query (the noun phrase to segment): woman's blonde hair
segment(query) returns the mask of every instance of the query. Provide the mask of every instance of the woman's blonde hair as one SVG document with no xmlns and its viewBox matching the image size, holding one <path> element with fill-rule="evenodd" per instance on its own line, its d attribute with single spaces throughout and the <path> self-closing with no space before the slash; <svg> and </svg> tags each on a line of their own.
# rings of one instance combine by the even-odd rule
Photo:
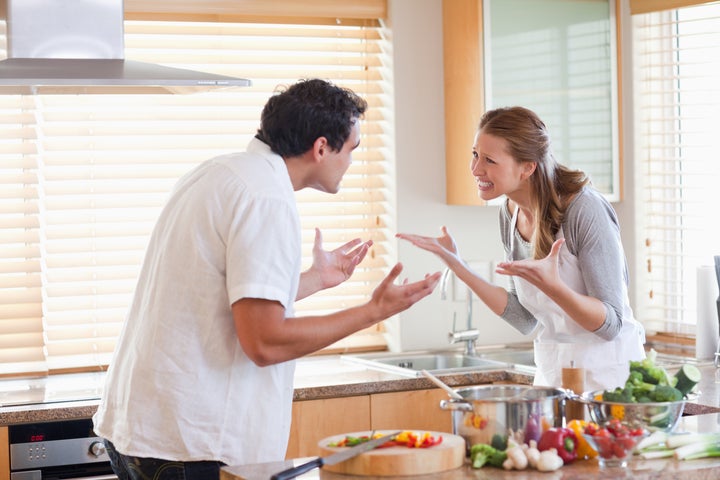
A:
<svg viewBox="0 0 720 480">
<path fill-rule="evenodd" d="M 536 169 L 529 178 L 533 196 L 533 212 L 536 220 L 532 239 L 533 247 L 533 258 L 538 259 L 543 258 L 549 254 L 556 235 L 563 221 L 565 211 L 572 197 L 590 181 L 583 171 L 570 169 L 556 161 L 551 150 L 551 142 L 544 122 L 532 111 L 523 107 L 516 106 L 495 109 L 486 112 L 480 120 L 479 130 L 483 133 L 506 139 L 508 152 L 517 163 L 532 162 L 536 163 Z"/>
</svg>

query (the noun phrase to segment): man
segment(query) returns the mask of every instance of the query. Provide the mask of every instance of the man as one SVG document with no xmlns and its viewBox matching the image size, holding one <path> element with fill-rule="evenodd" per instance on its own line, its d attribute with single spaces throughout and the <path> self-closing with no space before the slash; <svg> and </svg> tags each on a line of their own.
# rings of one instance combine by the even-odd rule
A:
<svg viewBox="0 0 720 480">
<path fill-rule="evenodd" d="M 105 439 L 113 467 L 120 479 L 218 479 L 220 465 L 282 460 L 289 437 L 295 360 L 406 309 L 432 292 L 439 279 L 439 271 L 415 283 L 394 284 L 403 267 L 398 263 L 374 291 L 366 304 L 322 316 L 294 317 L 293 302 L 348 279 L 372 244 L 355 239 L 332 251 L 323 251 L 321 233 L 316 230 L 312 267 L 301 273 L 300 225 L 293 192 L 307 187 L 335 194 L 360 140 L 359 121 L 368 105 L 351 91 L 321 80 L 304 80 L 271 97 L 263 109 L 259 131 L 244 153 L 227 154 L 207 161 L 179 180 L 153 232 L 130 310 L 109 371 L 105 391 L 94 420 L 96 433 Z"/>
</svg>

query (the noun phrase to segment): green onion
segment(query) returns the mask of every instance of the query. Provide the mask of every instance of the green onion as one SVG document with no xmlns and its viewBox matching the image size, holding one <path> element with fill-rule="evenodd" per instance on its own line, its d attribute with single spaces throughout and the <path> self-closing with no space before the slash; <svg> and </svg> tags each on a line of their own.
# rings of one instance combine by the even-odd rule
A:
<svg viewBox="0 0 720 480">
<path fill-rule="evenodd" d="M 650 459 L 665 458 L 674 456 L 675 450 L 665 448 L 660 450 L 646 450 L 638 454 L 640 458 L 646 459 Z"/>
<path fill-rule="evenodd" d="M 674 455 L 677 460 L 689 460 L 708 457 L 716 457 L 720 456 L 720 440 L 716 439 L 715 441 L 691 443 L 680 447 L 674 450 Z"/>
<path fill-rule="evenodd" d="M 710 443 L 720 442 L 720 433 L 690 433 L 686 434 L 669 435 L 666 441 L 666 446 L 671 449 L 673 449 L 687 445 L 699 443 L 705 444 Z"/>
<path fill-rule="evenodd" d="M 647 437 L 640 441 L 636 449 L 640 451 L 660 445 L 665 449 L 665 443 L 669 435 L 665 432 L 659 430 L 654 432 Z"/>
</svg>

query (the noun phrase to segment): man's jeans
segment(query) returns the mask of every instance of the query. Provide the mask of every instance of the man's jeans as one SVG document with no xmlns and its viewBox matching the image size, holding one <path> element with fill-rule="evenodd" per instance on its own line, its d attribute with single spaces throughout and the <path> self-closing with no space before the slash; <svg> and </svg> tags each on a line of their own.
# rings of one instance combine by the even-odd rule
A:
<svg viewBox="0 0 720 480">
<path fill-rule="evenodd" d="M 104 441 L 111 464 L 113 470 L 120 480 L 219 480 L 220 467 L 225 465 L 221 462 L 213 461 L 183 462 L 127 456 L 118 452 L 110 441 L 106 439 Z"/>
</svg>

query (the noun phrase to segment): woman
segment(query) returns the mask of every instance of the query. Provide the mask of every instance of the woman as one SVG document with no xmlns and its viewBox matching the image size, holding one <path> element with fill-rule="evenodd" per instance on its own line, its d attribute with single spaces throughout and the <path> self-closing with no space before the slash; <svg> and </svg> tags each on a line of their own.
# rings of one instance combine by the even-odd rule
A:
<svg viewBox="0 0 720 480">
<path fill-rule="evenodd" d="M 455 243 L 445 226 L 438 238 L 407 234 L 397 236 L 438 255 L 459 278 L 469 286 L 490 309 L 524 334 L 537 333 L 535 340 L 536 385 L 560 386 L 562 368 L 573 366 L 586 369 L 586 390 L 610 389 L 624 384 L 629 371 L 629 361 L 644 358 L 644 329 L 633 317 L 627 293 L 628 275 L 616 214 L 605 198 L 591 187 L 586 174 L 557 163 L 551 151 L 549 136 L 543 121 L 533 112 L 521 106 L 489 110 L 481 119 L 472 154 L 471 170 L 477 184 L 480 198 L 489 201 L 505 194 L 506 200 L 500 210 L 500 228 L 507 260 L 498 264 L 496 272 L 510 276 L 510 291 L 490 283 L 476 275 L 460 257 Z"/>
</svg>

